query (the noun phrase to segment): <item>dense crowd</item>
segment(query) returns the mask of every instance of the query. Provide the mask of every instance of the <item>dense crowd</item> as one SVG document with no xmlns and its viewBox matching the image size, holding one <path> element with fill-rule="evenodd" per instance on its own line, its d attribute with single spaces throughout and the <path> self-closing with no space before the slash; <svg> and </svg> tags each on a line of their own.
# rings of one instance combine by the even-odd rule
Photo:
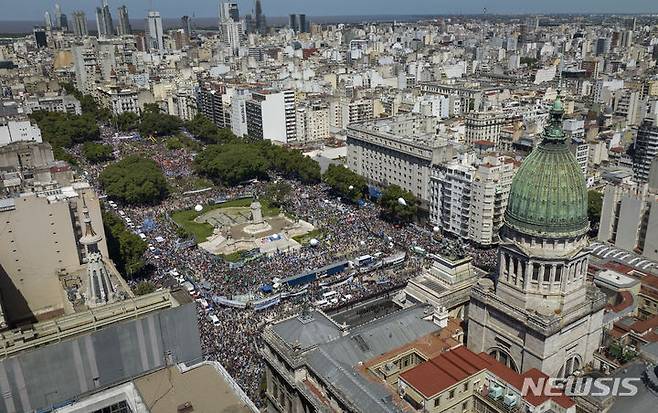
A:
<svg viewBox="0 0 658 413">
<path fill-rule="evenodd" d="M 282 300 L 280 304 L 262 311 L 224 307 L 213 304 L 212 298 L 219 295 L 231 298 L 249 296 L 257 299 L 263 295 L 260 286 L 273 283 L 273 279 L 288 277 L 338 261 L 367 254 L 385 257 L 417 246 L 428 252 L 439 252 L 440 246 L 432 232 L 419 226 L 395 226 L 381 219 L 377 205 L 369 203 L 361 207 L 344 202 L 331 196 L 328 187 L 322 184 L 309 186 L 288 180 L 292 190 L 282 206 L 288 215 L 310 222 L 321 231 L 320 242 L 316 246 L 305 245 L 298 251 L 277 253 L 271 256 L 260 256 L 236 266 L 195 246 L 182 246 L 174 223 L 167 217 L 174 211 L 207 204 L 218 198 L 229 199 L 248 194 L 263 194 L 267 184 L 256 182 L 237 188 L 213 188 L 207 191 L 187 195 L 177 192 L 156 206 L 140 207 L 120 206 L 121 210 L 138 225 L 149 219 L 157 224 L 146 233 L 150 247 L 144 257 L 154 270 L 149 279 L 158 287 L 169 287 L 180 283 L 170 275 L 173 269 L 196 284 L 201 298 L 205 298 L 212 308 L 206 309 L 198 305 L 200 337 L 205 358 L 220 361 L 254 401 L 259 403 L 263 364 L 258 353 L 262 328 L 269 322 L 299 313 L 304 302 L 314 302 L 322 298 L 323 290 L 317 281 L 308 286 L 306 294 Z M 325 308 L 327 310 L 404 286 L 408 279 L 418 274 L 423 266 L 423 256 L 408 253 L 408 259 L 396 269 L 383 268 L 364 274 L 357 272 L 348 281 L 332 287 L 341 299 Z M 185 150 L 167 150 L 164 145 L 138 141 L 107 139 L 119 156 L 140 150 L 147 153 L 163 168 L 168 176 L 192 175 L 191 158 Z M 81 160 L 87 178 L 101 194 L 97 179 L 103 166 L 86 164 Z M 496 259 L 489 251 L 474 254 L 478 261 Z M 207 319 L 210 312 L 219 318 L 219 325 L 215 326 Z M 327 277 L 321 282 L 331 282 L 333 277 Z M 345 277 L 344 273 L 334 277 Z"/>
</svg>

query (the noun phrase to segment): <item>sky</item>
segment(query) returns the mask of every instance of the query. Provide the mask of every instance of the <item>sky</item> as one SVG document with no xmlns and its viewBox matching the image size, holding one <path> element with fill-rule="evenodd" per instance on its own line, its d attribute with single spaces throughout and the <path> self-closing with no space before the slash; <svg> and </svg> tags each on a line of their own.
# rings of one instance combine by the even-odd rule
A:
<svg viewBox="0 0 658 413">
<path fill-rule="evenodd" d="M 459 0 L 262 0 L 265 15 L 274 16 L 285 16 L 291 13 L 304 13 L 310 16 L 385 15 L 466 14 L 480 14 L 486 6 L 488 13 L 496 14 L 555 13 L 658 13 L 658 0 Z M 164 17 L 179 17 L 183 15 L 202 17 L 216 17 L 219 0 L 109 0 L 110 7 L 114 16 L 119 5 L 127 4 L 131 20 L 144 16 L 149 8 L 160 11 Z M 0 20 L 40 20 L 48 9 L 53 16 L 55 0 L 0 0 Z M 88 18 L 93 19 L 95 6 L 102 0 L 58 0 L 63 12 L 67 14 L 79 9 L 85 11 Z M 249 13 L 253 7 L 254 0 L 237 0 L 241 15 Z"/>
</svg>

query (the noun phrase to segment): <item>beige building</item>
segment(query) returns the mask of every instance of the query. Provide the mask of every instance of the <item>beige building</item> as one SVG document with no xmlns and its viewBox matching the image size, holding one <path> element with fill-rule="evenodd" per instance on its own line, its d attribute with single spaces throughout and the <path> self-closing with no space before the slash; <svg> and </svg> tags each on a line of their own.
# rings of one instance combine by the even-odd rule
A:
<svg viewBox="0 0 658 413">
<path fill-rule="evenodd" d="M 473 145 L 480 141 L 487 141 L 492 143 L 496 146 L 498 145 L 502 127 L 506 123 L 505 118 L 501 112 L 493 111 L 482 112 L 481 111 L 468 113 L 465 118 L 465 140 L 467 145 Z"/>
<path fill-rule="evenodd" d="M 103 226 L 98 198 L 87 183 L 76 183 L 66 187 L 55 187 L 0 200 L 0 221 L 3 225 L 0 230 L 0 286 L 4 308 L 11 318 L 10 322 L 17 323 L 27 319 L 46 319 L 68 312 L 66 307 L 70 305 L 61 286 L 60 276 L 76 272 L 84 268 L 82 248 L 78 241 L 81 236 L 82 224 L 82 197 L 84 196 L 94 228 L 100 234 L 104 237 Z M 103 256 L 108 257 L 107 245 L 103 240 L 98 246 Z"/>
<path fill-rule="evenodd" d="M 539 380 L 545 380 L 549 377 L 536 369 L 520 374 L 503 365 L 484 353 L 477 354 L 462 346 L 441 354 L 400 375 L 397 392 L 416 409 L 431 413 L 463 413 L 476 412 L 480 413 L 539 412 L 549 411 L 564 413 L 576 413 L 576 403 L 570 398 L 562 394 L 555 396 L 523 395 L 523 385 L 525 378 L 541 383 Z"/>
<path fill-rule="evenodd" d="M 465 155 L 462 159 L 441 165 L 433 169 L 430 184 L 430 221 L 444 231 L 475 242 L 481 245 L 497 244 L 499 240 L 498 232 L 503 222 L 503 218 L 516 166 L 513 159 L 502 156 L 488 156 L 478 159 L 471 155 Z"/>
<path fill-rule="evenodd" d="M 413 194 L 426 205 L 430 194 L 430 179 L 432 166 L 451 160 L 457 151 L 452 144 L 436 135 L 436 118 L 409 115 L 402 117 L 390 118 L 356 124 L 348 126 L 347 143 L 347 167 L 371 182 L 383 185 L 397 185 Z"/>
<path fill-rule="evenodd" d="M 324 140 L 329 138 L 329 109 L 327 105 L 320 103 L 315 103 L 310 105 L 297 108 L 296 116 L 297 138 L 298 142 L 315 142 Z"/>
</svg>

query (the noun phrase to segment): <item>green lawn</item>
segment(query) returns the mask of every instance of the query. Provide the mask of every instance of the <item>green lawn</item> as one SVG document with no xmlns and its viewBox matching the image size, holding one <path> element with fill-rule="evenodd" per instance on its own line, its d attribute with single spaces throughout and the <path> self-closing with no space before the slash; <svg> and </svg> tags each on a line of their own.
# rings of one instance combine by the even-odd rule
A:
<svg viewBox="0 0 658 413">
<path fill-rule="evenodd" d="M 253 201 L 252 198 L 245 198 L 233 200 L 220 204 L 209 206 L 208 209 L 222 208 L 239 207 L 249 207 Z M 259 201 L 261 203 L 262 211 L 263 216 L 275 216 L 280 213 L 280 209 L 271 205 L 270 205 L 269 201 L 263 199 Z"/>
<path fill-rule="evenodd" d="M 193 220 L 205 211 L 200 212 L 202 213 L 197 212 L 192 209 L 188 210 L 183 210 L 172 213 L 171 218 L 189 234 L 193 235 L 197 243 L 204 242 L 213 232 L 213 226 L 207 223 L 198 223 Z"/>
<path fill-rule="evenodd" d="M 299 243 L 303 245 L 305 245 L 309 243 L 311 239 L 315 238 L 318 239 L 322 239 L 323 237 L 323 231 L 317 228 L 306 234 L 302 235 L 294 236 L 293 239 Z"/>
<path fill-rule="evenodd" d="M 213 232 L 213 225 L 206 223 L 200 223 L 193 221 L 199 216 L 207 212 L 218 208 L 241 207 L 249 207 L 253 200 L 250 198 L 232 200 L 221 204 L 206 205 L 201 212 L 197 212 L 192 209 L 177 211 L 171 214 L 171 218 L 189 234 L 193 235 L 197 243 L 204 242 Z M 264 199 L 261 203 L 263 216 L 275 216 L 280 213 L 280 209 L 272 206 Z"/>
</svg>

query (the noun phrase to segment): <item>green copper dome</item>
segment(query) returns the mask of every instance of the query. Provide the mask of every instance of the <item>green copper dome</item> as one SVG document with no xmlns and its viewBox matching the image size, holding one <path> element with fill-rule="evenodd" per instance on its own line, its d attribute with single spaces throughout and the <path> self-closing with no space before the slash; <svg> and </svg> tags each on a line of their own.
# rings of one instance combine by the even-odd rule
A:
<svg viewBox="0 0 658 413">
<path fill-rule="evenodd" d="M 544 131 L 543 140 L 524 161 L 514 177 L 505 214 L 505 225 L 527 235 L 551 238 L 573 237 L 585 234 L 589 228 L 587 212 L 587 190 L 584 177 L 575 157 L 568 148 L 562 128 L 563 106 L 558 98 L 551 109 L 549 123 Z"/>
</svg>

